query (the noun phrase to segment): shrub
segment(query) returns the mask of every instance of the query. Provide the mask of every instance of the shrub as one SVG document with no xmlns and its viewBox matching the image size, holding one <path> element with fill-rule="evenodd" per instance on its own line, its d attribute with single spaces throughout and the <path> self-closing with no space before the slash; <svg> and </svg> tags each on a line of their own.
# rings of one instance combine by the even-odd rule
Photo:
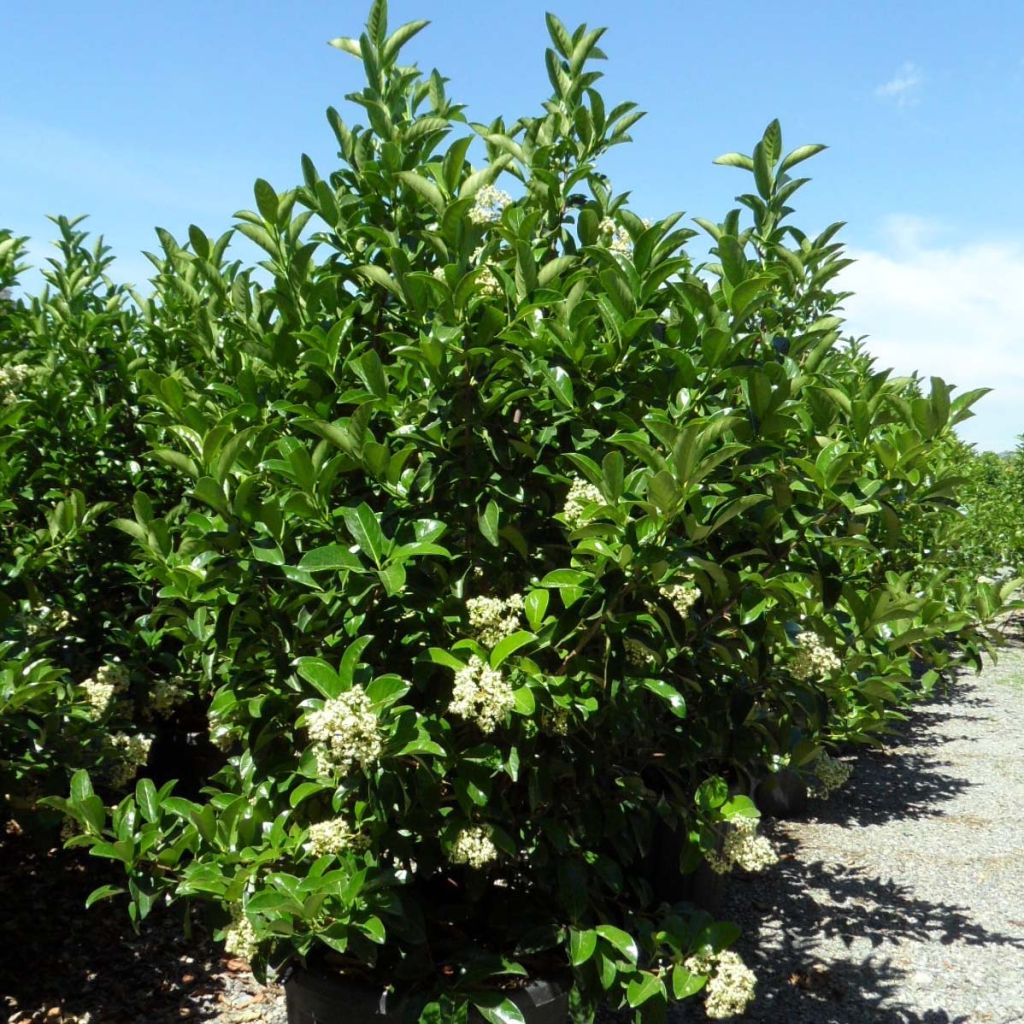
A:
<svg viewBox="0 0 1024 1024">
<path fill-rule="evenodd" d="M 570 31 L 549 15 L 551 97 L 539 116 L 469 126 L 441 77 L 398 64 L 401 47 L 425 22 L 387 32 L 385 3 L 376 0 L 363 36 L 333 43 L 363 62 L 368 85 L 352 97 L 370 123 L 352 127 L 328 110 L 343 164 L 325 177 L 303 156 L 303 185 L 280 194 L 263 179 L 235 228 L 263 250 L 262 274 L 226 259 L 227 241 L 191 227 L 187 246 L 162 233 L 153 298 L 140 301 L 133 368 L 149 465 L 170 466 L 181 489 L 139 494 L 116 526 L 136 543 L 135 575 L 149 583 L 139 634 L 189 667 L 189 692 L 210 693 L 209 730 L 228 758 L 197 799 L 146 778 L 106 816 L 86 773 L 59 806 L 79 822 L 77 844 L 124 863 L 137 917 L 163 898 L 200 897 L 221 906 L 227 946 L 263 970 L 297 955 L 357 978 L 415 993 L 437 1013 L 473 1001 L 490 1020 L 516 1019 L 497 981 L 520 973 L 570 976 L 582 1008 L 606 998 L 651 1014 L 710 985 L 709 1008 L 730 1003 L 728 977 L 748 995 L 748 976 L 728 947 L 737 932 L 654 888 L 649 867 L 659 835 L 679 840 L 679 870 L 770 862 L 750 827 L 753 785 L 782 764 L 808 777 L 838 741 L 873 741 L 921 690 L 912 666 L 979 652 L 986 638 L 972 583 L 952 577 L 935 542 L 955 515 L 953 466 L 942 447 L 979 395 L 892 377 L 841 337 L 838 223 L 811 237 L 788 223 L 790 198 L 806 181 L 788 173 L 822 146 L 785 151 L 776 121 L 748 154 L 718 159 L 753 174 L 753 189 L 721 223 L 697 220 L 713 243 L 711 262 L 694 263 L 678 213 L 646 223 L 597 168 L 640 115 L 630 103 L 608 108 L 597 91 L 600 30 Z M 468 163 L 475 132 L 487 163 Z"/>
</svg>

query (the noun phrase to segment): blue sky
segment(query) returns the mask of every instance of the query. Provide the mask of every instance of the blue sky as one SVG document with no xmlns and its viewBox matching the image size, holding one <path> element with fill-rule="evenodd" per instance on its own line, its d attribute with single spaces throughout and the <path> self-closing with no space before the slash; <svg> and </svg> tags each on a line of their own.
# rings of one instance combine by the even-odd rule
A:
<svg viewBox="0 0 1024 1024">
<path fill-rule="evenodd" d="M 1024 206 L 1017 201 L 1024 167 L 1024 5 L 998 0 L 970 4 L 951 0 L 718 2 L 523 0 L 516 4 L 392 0 L 391 23 L 427 17 L 434 23 L 409 45 L 404 56 L 451 78 L 449 89 L 475 120 L 534 111 L 546 96 L 544 11 L 552 8 L 567 24 L 607 25 L 604 94 L 609 101 L 632 99 L 649 115 L 633 129 L 634 143 L 614 151 L 605 167 L 619 190 L 630 189 L 637 213 L 653 217 L 674 210 L 720 220 L 743 185 L 742 173 L 710 163 L 722 151 L 749 150 L 769 120 L 780 117 L 787 146 L 822 141 L 831 148 L 804 167 L 814 180 L 797 197 L 795 223 L 812 232 L 837 219 L 849 222 L 842 236 L 857 261 L 843 282 L 858 293 L 846 305 L 851 333 L 866 336 L 881 365 L 942 376 L 962 387 L 994 386 L 961 434 L 984 449 L 1005 450 L 1024 429 Z M 362 120 L 343 98 L 361 84 L 359 62 L 324 44 L 332 36 L 359 34 L 368 2 L 179 0 L 172 4 L 35 0 L 4 12 L 5 59 L 0 69 L 0 223 L 33 239 L 32 258 L 38 263 L 55 233 L 44 215 L 88 213 L 91 229 L 104 234 L 119 258 L 114 275 L 141 282 L 149 270 L 139 251 L 155 248 L 155 224 L 181 237 L 193 221 L 211 233 L 229 227 L 234 210 L 253 206 L 252 181 L 261 175 L 283 190 L 300 179 L 299 154 L 309 153 L 323 173 L 335 164 L 335 145 L 322 113 L 332 103 L 350 120 Z"/>
</svg>

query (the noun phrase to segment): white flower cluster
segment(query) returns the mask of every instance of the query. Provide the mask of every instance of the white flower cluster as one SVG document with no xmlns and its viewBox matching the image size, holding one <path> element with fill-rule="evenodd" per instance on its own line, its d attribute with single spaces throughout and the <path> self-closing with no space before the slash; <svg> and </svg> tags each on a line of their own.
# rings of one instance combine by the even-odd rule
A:
<svg viewBox="0 0 1024 1024">
<path fill-rule="evenodd" d="M 94 720 L 101 718 L 108 710 L 115 696 L 126 688 L 129 681 L 129 673 L 123 665 L 115 662 L 108 662 L 100 666 L 93 676 L 83 681 L 81 686 L 90 709 L 89 716 Z"/>
<path fill-rule="evenodd" d="M 680 616 L 685 618 L 700 596 L 700 590 L 692 583 L 679 583 L 669 586 L 661 586 L 660 593 L 670 601 Z"/>
<path fill-rule="evenodd" d="M 608 239 L 607 246 L 610 252 L 620 255 L 631 256 L 633 251 L 633 244 L 629 234 L 624 228 L 616 224 L 612 218 L 604 217 L 599 225 L 599 232 Z"/>
<path fill-rule="evenodd" d="M 833 650 L 824 644 L 818 635 L 810 631 L 804 631 L 798 634 L 796 641 L 801 649 L 791 661 L 790 670 L 793 676 L 800 681 L 808 681 L 814 679 L 823 679 L 841 666 L 840 660 Z"/>
<path fill-rule="evenodd" d="M 0 405 L 10 405 L 16 401 L 23 386 L 37 374 L 37 368 L 23 364 L 11 364 L 7 366 L 0 366 Z"/>
<path fill-rule="evenodd" d="M 571 486 L 566 498 L 562 513 L 565 520 L 571 529 L 576 529 L 585 523 L 592 504 L 604 505 L 604 498 L 599 488 L 577 477 L 573 479 Z"/>
<path fill-rule="evenodd" d="M 490 667 L 477 656 L 473 656 L 465 667 L 456 672 L 452 699 L 449 705 L 449 711 L 463 718 L 474 721 L 485 732 L 493 732 L 512 709 L 515 702 L 512 688 L 499 671 Z"/>
<path fill-rule="evenodd" d="M 146 764 L 152 743 L 152 738 L 141 734 L 111 733 L 108 741 L 115 760 L 108 768 L 108 774 L 112 787 L 119 788 L 126 786 L 136 774 L 139 768 Z"/>
<path fill-rule="evenodd" d="M 498 851 L 491 837 L 488 829 L 482 826 L 473 826 L 462 829 L 457 835 L 450 850 L 449 858 L 453 864 L 464 864 L 475 869 L 479 869 L 496 860 L 498 856 Z"/>
<path fill-rule="evenodd" d="M 314 823 L 309 826 L 306 850 L 314 857 L 340 853 L 346 849 L 356 850 L 365 848 L 366 838 L 351 831 L 347 821 L 343 818 L 340 817 Z"/>
<path fill-rule="evenodd" d="M 742 1014 L 753 999 L 756 985 L 756 976 L 744 963 L 738 954 L 731 951 L 724 951 L 720 953 L 705 952 L 689 957 L 683 964 L 692 973 L 710 976 L 705 991 L 705 1012 L 709 1019 L 725 1019 Z"/>
<path fill-rule="evenodd" d="M 625 656 L 627 664 L 638 668 L 642 668 L 648 665 L 650 658 L 650 650 L 641 642 L 633 638 L 626 637 L 624 641 Z"/>
<path fill-rule="evenodd" d="M 476 279 L 477 286 L 487 295 L 500 295 L 502 291 L 501 283 L 494 272 L 493 265 L 489 262 L 483 264 Z M 483 256 L 484 249 L 482 245 L 473 252 L 470 261 L 474 264 L 479 263 Z"/>
<path fill-rule="evenodd" d="M 150 700 L 150 709 L 161 716 L 167 716 L 175 708 L 186 701 L 188 697 L 188 691 L 181 676 L 176 676 L 169 679 L 159 679 L 152 688 Z"/>
<path fill-rule="evenodd" d="M 497 296 L 502 293 L 501 283 L 495 274 L 490 264 L 485 264 L 478 274 L 476 280 L 476 284 L 485 295 Z"/>
<path fill-rule="evenodd" d="M 361 686 L 354 685 L 338 697 L 326 700 L 322 708 L 309 714 L 306 723 L 309 736 L 313 742 L 318 774 L 329 777 L 337 770 L 348 773 L 355 765 L 370 766 L 378 761 L 385 747 L 379 721 L 369 698 Z"/>
<path fill-rule="evenodd" d="M 512 197 L 507 193 L 489 184 L 483 186 L 474 195 L 474 205 L 470 210 L 468 215 L 471 222 L 475 224 L 487 224 L 499 221 L 504 210 L 512 201 Z"/>
<path fill-rule="evenodd" d="M 815 762 L 814 771 L 818 781 L 818 785 L 813 794 L 823 799 L 827 799 L 832 792 L 842 787 L 849 779 L 853 771 L 853 766 L 833 758 L 823 751 Z"/>
<path fill-rule="evenodd" d="M 224 938 L 225 952 L 247 961 L 252 961 L 257 954 L 259 945 L 253 926 L 244 912 L 238 910 L 231 924 L 226 930 Z"/>
<path fill-rule="evenodd" d="M 764 837 L 757 834 L 758 822 L 756 818 L 737 817 L 730 821 L 731 826 L 725 837 L 720 853 L 710 852 L 706 853 L 706 859 L 712 870 L 719 874 L 727 872 L 734 866 L 753 872 L 759 871 L 778 862 L 778 857 L 768 840 Z"/>
<path fill-rule="evenodd" d="M 470 624 L 479 642 L 486 647 L 493 648 L 503 639 L 518 630 L 521 624 L 519 615 L 524 605 L 521 595 L 515 594 L 504 600 L 492 597 L 480 597 L 467 599 L 466 603 Z"/>
</svg>

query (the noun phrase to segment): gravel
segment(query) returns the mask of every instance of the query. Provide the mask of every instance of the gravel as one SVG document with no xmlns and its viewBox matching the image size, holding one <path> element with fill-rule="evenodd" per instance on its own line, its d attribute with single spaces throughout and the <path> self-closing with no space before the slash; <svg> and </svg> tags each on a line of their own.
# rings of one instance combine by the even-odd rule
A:
<svg viewBox="0 0 1024 1024">
<path fill-rule="evenodd" d="M 758 997 L 743 1020 L 823 1024 L 1007 1024 L 1024 1021 L 1024 817 L 1024 637 L 1019 620 L 1007 628 L 1012 643 L 979 674 L 963 671 L 928 703 L 917 706 L 883 750 L 869 749 L 847 760 L 855 766 L 850 783 L 827 802 L 814 801 L 804 820 L 766 822 L 763 830 L 781 854 L 780 864 L 761 875 L 732 878 L 716 915 L 740 923 L 744 933 L 736 948 L 758 976 Z M 676 1010 L 675 1021 L 701 1020 L 704 1015 L 691 1002 Z"/>
</svg>

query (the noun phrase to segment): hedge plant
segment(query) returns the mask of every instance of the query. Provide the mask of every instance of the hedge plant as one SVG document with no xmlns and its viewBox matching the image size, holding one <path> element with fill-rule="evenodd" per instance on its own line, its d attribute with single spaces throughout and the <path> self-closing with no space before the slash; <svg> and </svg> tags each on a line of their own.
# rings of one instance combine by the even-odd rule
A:
<svg viewBox="0 0 1024 1024">
<path fill-rule="evenodd" d="M 774 121 L 749 153 L 718 158 L 745 175 L 749 189 L 721 222 L 696 219 L 711 248 L 704 260 L 678 213 L 645 221 L 598 168 L 641 115 L 630 103 L 608 106 L 598 91 L 601 29 L 569 29 L 548 15 L 550 96 L 539 115 L 470 124 L 438 75 L 399 63 L 402 47 L 426 22 L 388 31 L 386 3 L 376 0 L 362 36 L 332 41 L 363 64 L 367 85 L 349 97 L 369 123 L 352 125 L 328 110 L 341 164 L 324 174 L 303 156 L 301 185 L 280 192 L 262 178 L 233 229 L 264 252 L 257 268 L 227 258 L 231 233 L 214 238 L 193 225 L 184 243 L 161 231 L 152 296 L 137 296 L 131 324 L 132 437 L 146 445 L 104 538 L 127 538 L 140 604 L 132 636 L 179 664 L 225 761 L 198 796 L 157 775 L 107 810 L 103 782 L 79 771 L 61 808 L 79 825 L 74 844 L 125 864 L 133 914 L 143 918 L 158 900 L 198 898 L 219 907 L 227 946 L 263 971 L 296 960 L 407 996 L 423 1020 L 461 1019 L 471 1004 L 492 1022 L 521 1019 L 507 993 L 520 976 L 563 977 L 582 1016 L 606 1001 L 660 1020 L 670 1002 L 701 994 L 713 1018 L 739 1012 L 753 993 L 753 977 L 729 947 L 737 933 L 658 884 L 651 865 L 667 841 L 678 854 L 674 872 L 755 870 L 773 862 L 751 793 L 781 770 L 826 791 L 838 784 L 837 743 L 874 742 L 956 654 L 977 658 L 1011 588 L 953 576 L 940 543 L 957 516 L 957 468 L 947 443 L 981 392 L 956 395 L 943 381 L 894 378 L 842 337 L 839 223 L 810 235 L 790 223 L 792 195 L 808 181 L 790 173 L 824 147 L 785 149 Z"/>
</svg>

